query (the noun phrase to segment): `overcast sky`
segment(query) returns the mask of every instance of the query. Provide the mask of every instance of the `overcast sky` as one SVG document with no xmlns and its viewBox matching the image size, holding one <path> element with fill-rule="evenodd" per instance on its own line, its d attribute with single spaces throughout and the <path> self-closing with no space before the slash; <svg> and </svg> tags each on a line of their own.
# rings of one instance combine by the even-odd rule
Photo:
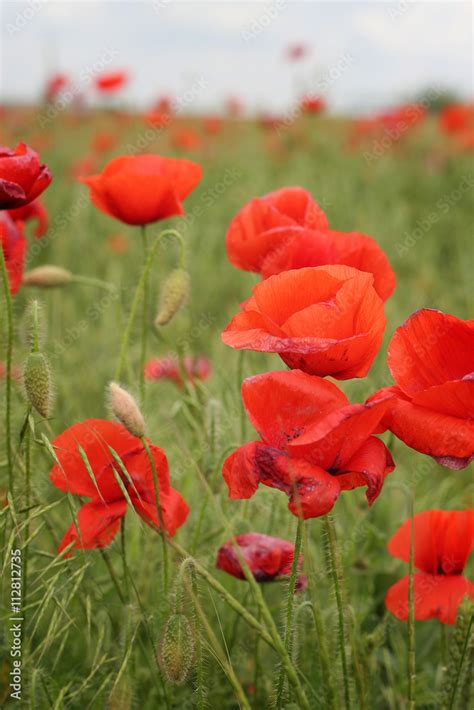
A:
<svg viewBox="0 0 474 710">
<path fill-rule="evenodd" d="M 295 94 L 306 89 L 323 90 L 333 110 L 370 109 L 392 104 L 427 86 L 453 88 L 468 99 L 473 93 L 472 61 L 473 57 L 472 4 L 456 0 L 415 2 L 356 2 L 280 0 L 241 2 L 234 0 L 183 2 L 179 0 L 63 0 L 59 3 L 48 0 L 0 0 L 2 32 L 0 50 L 0 92 L 2 99 L 29 100 L 38 98 L 50 72 L 63 71 L 74 77 L 76 87 L 90 88 L 90 77 L 99 69 L 127 69 L 132 77 L 122 97 L 128 104 L 148 105 L 160 94 L 170 94 L 200 110 L 218 107 L 226 96 L 237 95 L 252 109 L 279 110 L 287 108 Z M 283 53 L 291 43 L 304 43 L 312 50 L 308 59 L 290 66 Z"/>
</svg>

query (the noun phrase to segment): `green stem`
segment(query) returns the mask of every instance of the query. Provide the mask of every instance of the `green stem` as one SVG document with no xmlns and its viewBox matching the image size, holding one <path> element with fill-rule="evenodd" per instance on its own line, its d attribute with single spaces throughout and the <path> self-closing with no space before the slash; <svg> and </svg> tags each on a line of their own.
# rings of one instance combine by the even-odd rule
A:
<svg viewBox="0 0 474 710">
<path fill-rule="evenodd" d="M 170 229 L 164 231 L 158 236 L 150 249 L 136 288 L 129 316 L 121 342 L 119 358 L 115 373 L 114 379 L 119 382 L 125 367 L 125 362 L 133 325 L 135 321 L 140 301 L 156 254 L 163 238 L 169 235 L 174 237 L 178 240 L 181 251 L 181 259 L 185 251 L 184 242 L 180 234 L 174 230 Z"/>
<path fill-rule="evenodd" d="M 2 280 L 6 306 L 7 328 L 6 363 L 5 394 L 5 431 L 7 455 L 8 482 L 10 493 L 13 497 L 14 493 L 11 432 L 11 397 L 13 336 L 13 326 L 12 301 L 10 291 L 8 274 L 3 249 L 0 245 L 0 267 L 2 274 Z"/>
<path fill-rule="evenodd" d="M 337 544 L 337 540 L 335 528 L 332 517 L 329 514 L 324 517 L 325 526 L 329 543 L 329 549 L 331 564 L 331 571 L 335 592 L 338 615 L 338 636 L 343 676 L 344 692 L 344 699 L 346 710 L 350 709 L 350 694 L 348 668 L 345 643 L 346 637 L 345 621 L 342 594 L 342 572 Z"/>
<path fill-rule="evenodd" d="M 159 482 L 155 464 L 148 442 L 145 437 L 142 437 L 142 442 L 152 469 L 156 505 L 158 518 L 160 526 L 160 536 L 162 540 L 163 560 L 163 586 L 165 597 L 167 596 L 169 584 L 168 573 L 168 561 L 167 538 L 167 533 L 164 524 L 160 500 Z"/>
<path fill-rule="evenodd" d="M 408 614 L 408 662 L 407 666 L 408 680 L 408 709 L 412 710 L 416 707 L 415 696 L 416 674 L 415 637 L 415 613 L 414 590 L 414 548 L 415 544 L 414 521 L 415 489 L 415 482 L 413 478 L 410 500 L 410 515 L 412 523 L 410 530 L 409 574 L 408 605 L 409 605 Z"/>
<path fill-rule="evenodd" d="M 121 533 L 120 537 L 121 545 L 121 552 L 123 571 L 125 583 L 125 587 L 127 598 L 129 597 L 128 569 L 126 555 L 126 538 L 125 519 L 125 515 L 121 521 L 121 527 L 120 531 Z"/>
<path fill-rule="evenodd" d="M 140 387 L 140 397 L 143 406 L 145 402 L 145 384 L 144 369 L 146 360 L 147 348 L 148 321 L 149 301 L 149 272 L 146 272 L 143 287 L 142 314 L 141 335 L 140 373 L 139 379 Z M 148 254 L 148 246 L 146 230 L 146 226 L 142 226 L 141 231 L 142 236 L 143 258 L 143 264 L 146 265 Z"/>
<path fill-rule="evenodd" d="M 106 290 L 112 293 L 116 293 L 116 289 L 114 285 L 110 284 L 99 279 L 82 275 L 72 275 L 71 283 L 76 283 L 82 285 L 94 287 Z"/>
<path fill-rule="evenodd" d="M 451 692 L 449 701 L 448 710 L 452 710 L 453 708 L 460 676 L 466 654 L 468 648 L 471 630 L 472 625 L 474 620 L 474 615 L 471 614 L 467 628 L 465 636 L 462 650 L 460 659 L 457 665 L 456 673 Z"/>
<path fill-rule="evenodd" d="M 293 632 L 292 625 L 293 619 L 294 597 L 298 573 L 298 566 L 301 550 L 304 526 L 304 518 L 298 517 L 293 559 L 288 589 L 288 594 L 286 616 L 286 622 L 284 640 L 284 645 L 288 655 L 290 651 L 291 640 Z M 283 700 L 284 678 L 283 666 L 279 676 L 277 691 L 277 707 L 281 709 Z"/>
<path fill-rule="evenodd" d="M 27 543 L 29 538 L 30 528 L 30 518 L 31 486 L 30 482 L 31 474 L 31 442 L 29 420 L 29 412 L 27 415 L 27 425 L 25 431 L 24 443 L 25 449 L 25 503 L 26 511 L 25 534 L 24 563 L 23 575 L 24 579 L 24 590 L 23 594 L 24 604 L 26 606 L 28 586 L 28 547 Z"/>
<path fill-rule="evenodd" d="M 241 350 L 238 354 L 237 381 L 237 391 L 240 398 L 242 384 L 243 380 L 243 367 L 244 363 L 245 351 Z M 243 444 L 246 438 L 246 411 L 244 407 L 240 405 L 240 443 Z"/>
</svg>

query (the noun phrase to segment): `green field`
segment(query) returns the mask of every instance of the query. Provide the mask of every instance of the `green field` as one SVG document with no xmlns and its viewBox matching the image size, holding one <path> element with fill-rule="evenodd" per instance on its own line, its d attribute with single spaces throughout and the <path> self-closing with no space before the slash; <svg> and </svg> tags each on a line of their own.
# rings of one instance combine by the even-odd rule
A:
<svg viewBox="0 0 474 710">
<path fill-rule="evenodd" d="M 266 135 L 256 124 L 227 122 L 218 136 L 204 136 L 202 147 L 187 156 L 203 165 L 203 180 L 186 202 L 186 216 L 148 227 L 148 241 L 169 225 L 181 232 L 186 242 L 192 289 L 188 306 L 158 333 L 152 326 L 161 282 L 177 261 L 173 243 L 160 250 L 152 270 L 149 320 L 148 357 L 175 352 L 208 357 L 213 375 L 199 386 L 180 389 L 168 381 L 147 382 L 142 409 L 151 441 L 164 449 L 169 459 L 172 482 L 189 504 L 192 512 L 175 539 L 212 572 L 218 547 L 234 533 L 256 531 L 294 540 L 297 519 L 288 513 L 286 496 L 263 486 L 249 502 L 229 501 L 220 470 L 223 457 L 243 442 L 257 437 L 242 413 L 240 386 L 243 377 L 284 367 L 278 356 L 232 350 L 222 343 L 219 335 L 258 279 L 229 265 L 224 238 L 230 219 L 246 201 L 280 187 L 299 185 L 309 190 L 326 212 L 332 229 L 363 232 L 374 237 L 386 252 L 397 276 L 397 289 L 386 305 L 387 325 L 383 346 L 367 378 L 338 383 L 352 401 L 362 401 L 376 389 L 392 382 L 386 365 L 386 346 L 395 329 L 416 309 L 429 306 L 467 319 L 472 295 L 473 164 L 470 155 L 451 151 L 432 117 L 376 156 L 372 145 L 346 150 L 347 119 L 306 117 L 278 135 Z M 278 655 L 199 577 L 194 591 L 214 637 L 213 641 L 187 590 L 183 605 L 198 633 L 189 676 L 180 686 L 167 682 L 154 660 L 162 631 L 174 608 L 177 575 L 185 576 L 178 557 L 171 556 L 171 589 L 166 596 L 162 583 L 162 548 L 159 537 L 129 510 L 126 517 L 126 554 L 130 579 L 124 577 L 120 536 L 105 551 L 78 551 L 67 561 L 56 556 L 57 546 L 72 518 L 67 497 L 48 481 L 51 459 L 46 449 L 32 442 L 31 459 L 33 502 L 29 539 L 25 544 L 24 447 L 19 441 L 27 406 L 19 383 L 13 385 L 13 424 L 15 497 L 0 515 L 5 566 L 12 546 L 28 549 L 28 582 L 24 629 L 23 708 L 239 708 L 228 670 L 232 668 L 252 708 L 272 707 L 279 670 Z M 51 223 L 43 241 L 30 240 L 27 268 L 51 263 L 116 286 L 117 293 L 81 283 L 50 291 L 23 287 L 14 298 L 14 363 L 20 366 L 27 356 L 25 310 L 32 297 L 41 302 L 45 346 L 54 376 L 54 407 L 47 423 L 35 414 L 37 439 L 44 433 L 50 440 L 75 422 L 88 418 L 111 418 L 106 397 L 107 384 L 114 376 L 124 327 L 142 264 L 140 231 L 120 224 L 91 206 L 87 188 L 70 177 L 71 165 L 86 155 L 95 132 L 106 130 L 119 135 L 119 144 L 99 160 L 99 166 L 133 146 L 164 155 L 186 155 L 170 147 L 168 132 L 151 134 L 139 116 L 123 123 L 113 114 L 87 114 L 79 122 L 60 114 L 42 131 L 35 116 L 6 113 L 1 143 L 12 146 L 21 139 L 38 149 L 55 176 L 44 197 Z M 386 589 L 407 572 L 407 565 L 389 556 L 385 543 L 409 514 L 410 481 L 416 479 L 416 510 L 465 508 L 472 504 L 472 470 L 447 470 L 393 438 L 389 444 L 397 466 L 371 509 L 367 506 L 363 488 L 343 494 L 333 510 L 343 566 L 351 707 L 397 710 L 407 706 L 407 626 L 384 610 Z M 320 607 L 341 709 L 342 675 L 337 638 L 338 621 L 323 520 L 306 521 L 305 563 L 312 569 L 310 588 L 296 596 L 292 655 L 312 708 L 327 708 L 316 633 L 307 601 Z M 417 707 L 442 708 L 453 628 L 433 620 L 416 623 Z M 260 614 L 248 583 L 215 571 L 216 578 L 258 619 Z M 262 592 L 279 628 L 283 629 L 287 583 L 266 584 Z M 123 383 L 138 394 L 141 325 L 137 319 L 128 354 L 128 373 Z M 8 705 L 8 635 L 3 636 L 0 697 Z M 454 707 L 468 708 L 469 677 L 464 663 Z M 118 233 L 128 236 L 129 251 L 118 255 L 111 250 L 107 238 Z M 6 321 L 2 300 L 0 360 L 4 360 Z M 9 601 L 9 573 L 5 567 L 3 601 Z M 285 707 L 296 707 L 295 698 L 285 689 Z M 0 397 L 4 399 L 5 381 L 0 381 Z M 0 465 L 6 471 L 3 446 Z M 189 119 L 199 132 L 199 119 Z"/>
</svg>

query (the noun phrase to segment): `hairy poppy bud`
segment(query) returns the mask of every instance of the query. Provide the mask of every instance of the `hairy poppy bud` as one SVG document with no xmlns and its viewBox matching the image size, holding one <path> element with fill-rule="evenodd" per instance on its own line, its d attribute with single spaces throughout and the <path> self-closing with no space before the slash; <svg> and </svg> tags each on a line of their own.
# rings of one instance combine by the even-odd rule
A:
<svg viewBox="0 0 474 710">
<path fill-rule="evenodd" d="M 189 293 L 190 287 L 190 281 L 189 274 L 183 269 L 179 268 L 172 271 L 166 279 L 163 285 L 161 293 L 161 301 L 159 310 L 154 323 L 158 326 L 166 325 L 183 306 Z"/>
<path fill-rule="evenodd" d="M 63 268 L 52 265 L 44 265 L 31 270 L 24 274 L 22 284 L 28 286 L 34 286 L 44 288 L 61 287 L 71 283 L 73 276 L 71 272 Z"/>
<path fill-rule="evenodd" d="M 116 383 L 112 382 L 109 387 L 111 402 L 111 406 L 113 413 L 131 434 L 140 438 L 145 435 L 145 421 L 136 401 L 132 395 Z"/>
<path fill-rule="evenodd" d="M 52 395 L 51 373 L 47 359 L 43 353 L 35 352 L 31 352 L 25 363 L 23 379 L 26 393 L 29 402 L 38 412 L 42 417 L 47 418 L 50 410 Z"/>
<path fill-rule="evenodd" d="M 171 615 L 166 624 L 158 650 L 157 657 L 160 667 L 168 682 L 173 683 L 178 685 L 183 683 L 189 675 L 194 657 L 195 646 L 193 634 L 191 625 L 187 617 L 182 613 L 176 613 Z"/>
</svg>

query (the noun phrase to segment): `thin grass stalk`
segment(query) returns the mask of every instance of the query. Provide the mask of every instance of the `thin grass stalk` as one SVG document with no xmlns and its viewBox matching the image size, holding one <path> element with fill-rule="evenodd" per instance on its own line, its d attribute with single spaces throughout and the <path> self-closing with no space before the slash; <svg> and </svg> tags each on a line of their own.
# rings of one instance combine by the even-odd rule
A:
<svg viewBox="0 0 474 710">
<path fill-rule="evenodd" d="M 407 660 L 408 690 L 408 710 L 414 710 L 416 706 L 415 696 L 416 688 L 416 680 L 415 617 L 414 582 L 414 565 L 415 527 L 414 518 L 415 496 L 415 482 L 413 478 L 411 489 L 410 502 L 410 515 L 411 519 L 410 538 L 409 566 L 408 613 L 408 656 Z"/>
<path fill-rule="evenodd" d="M 24 443 L 25 451 L 25 503 L 26 510 L 25 533 L 25 541 L 28 543 L 30 531 L 30 519 L 31 513 L 30 509 L 31 491 L 31 443 L 29 419 L 30 412 L 27 413 L 27 425 L 25 431 Z M 24 604 L 26 605 L 28 589 L 28 544 L 25 545 L 23 560 L 23 596 Z"/>
<path fill-rule="evenodd" d="M 176 230 L 168 229 L 159 234 L 149 251 L 140 276 L 135 292 L 129 316 L 121 342 L 120 349 L 119 358 L 115 372 L 114 378 L 119 383 L 125 367 L 127 352 L 130 340 L 132 329 L 137 315 L 138 309 L 145 285 L 147 284 L 150 271 L 159 246 L 163 238 L 169 235 L 175 237 L 179 242 L 181 253 L 180 259 L 183 260 L 184 248 L 184 240 Z"/>
<path fill-rule="evenodd" d="M 294 598 L 298 573 L 298 565 L 302 544 L 304 525 L 304 518 L 298 517 L 294 549 L 294 553 L 289 583 L 288 590 L 285 631 L 284 638 L 284 645 L 287 652 L 290 653 L 291 640 L 293 633 L 293 620 Z M 279 676 L 277 690 L 277 707 L 281 709 L 283 700 L 284 680 L 284 671 L 282 666 Z"/>
<path fill-rule="evenodd" d="M 184 582 L 193 601 L 194 606 L 203 628 L 208 636 L 211 645 L 228 679 L 234 690 L 239 703 L 239 707 L 245 710 L 252 710 L 241 684 L 236 675 L 230 660 L 227 660 L 226 654 L 222 649 L 202 608 L 200 603 L 186 577 Z"/>
<path fill-rule="evenodd" d="M 163 586 L 165 597 L 167 596 L 169 586 L 168 563 L 167 534 L 164 523 L 160 501 L 159 482 L 155 464 L 148 442 L 145 437 L 142 437 L 142 442 L 146 452 L 152 470 L 155 496 L 157 511 L 160 527 L 160 536 L 162 540 L 163 566 Z"/>
<path fill-rule="evenodd" d="M 12 498 L 14 494 L 13 465 L 13 461 L 11 435 L 11 394 L 12 372 L 13 334 L 13 325 L 12 302 L 9 285 L 9 281 L 3 249 L 0 245 L 0 265 L 6 309 L 7 330 L 6 335 L 6 361 L 5 384 L 5 432 L 7 457 L 8 485 Z"/>
<path fill-rule="evenodd" d="M 141 335 L 140 367 L 139 380 L 139 384 L 140 398 L 143 405 L 145 402 L 145 384 L 144 369 L 146 360 L 147 346 L 148 321 L 149 301 L 149 271 L 147 271 L 145 277 L 143 287 L 142 312 Z M 143 259 L 143 264 L 145 267 L 148 257 L 148 243 L 146 229 L 144 224 L 141 228 Z"/>
<path fill-rule="evenodd" d="M 348 667 L 345 644 L 346 638 L 345 620 L 342 595 L 342 572 L 335 528 L 333 518 L 329 514 L 324 517 L 324 521 L 329 544 L 329 551 L 331 567 L 331 571 L 335 593 L 338 616 L 338 638 L 341 660 L 343 676 L 344 698 L 345 709 L 348 710 L 351 706 Z"/>
<path fill-rule="evenodd" d="M 465 656 L 468 649 L 471 632 L 472 627 L 474 619 L 474 614 L 471 614 L 468 624 L 464 640 L 460 659 L 457 665 L 454 681 L 452 687 L 448 705 L 447 708 L 449 710 L 453 710 L 457 690 Z"/>
<path fill-rule="evenodd" d="M 319 604 L 314 587 L 314 575 L 312 561 L 308 541 L 308 528 L 306 527 L 303 541 L 304 547 L 304 560 L 308 582 L 309 595 L 311 600 L 311 611 L 315 626 L 318 644 L 319 656 L 324 686 L 325 696 L 325 707 L 329 710 L 334 710 L 336 706 L 336 695 L 333 674 L 329 658 L 329 653 L 324 624 Z"/>
</svg>

